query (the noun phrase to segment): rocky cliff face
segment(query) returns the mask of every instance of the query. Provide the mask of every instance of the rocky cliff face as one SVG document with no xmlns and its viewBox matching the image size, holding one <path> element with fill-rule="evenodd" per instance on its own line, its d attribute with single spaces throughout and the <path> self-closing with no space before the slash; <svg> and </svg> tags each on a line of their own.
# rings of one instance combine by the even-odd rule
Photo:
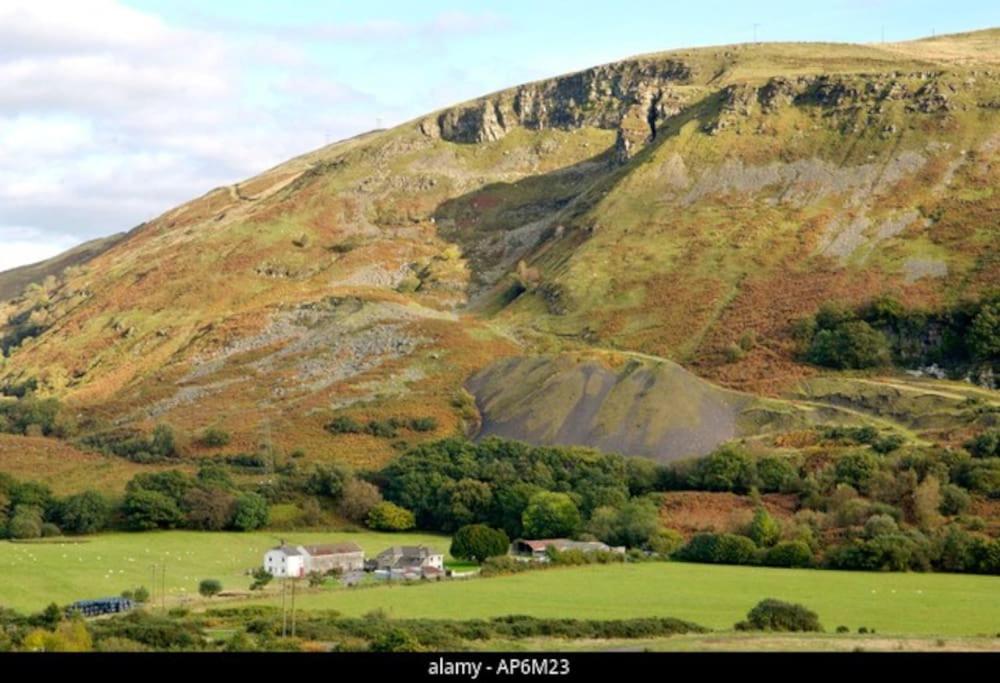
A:
<svg viewBox="0 0 1000 683">
<path fill-rule="evenodd" d="M 528 84 L 449 109 L 421 122 L 419 127 L 426 135 L 460 143 L 478 143 L 498 140 L 516 126 L 537 130 L 549 128 L 571 129 L 586 126 L 608 129 L 619 129 L 623 156 L 627 157 L 636 141 L 655 136 L 655 121 L 679 111 L 678 105 L 682 98 L 671 86 L 691 83 L 693 76 L 692 68 L 681 60 L 632 60 L 597 67 L 559 78 Z"/>
<path fill-rule="evenodd" d="M 908 111 L 927 114 L 949 112 L 956 106 L 953 97 L 962 91 L 973 92 L 985 81 L 996 83 L 1000 75 L 988 70 L 968 74 L 963 79 L 943 71 L 926 71 L 865 74 L 773 77 L 760 84 L 741 82 L 714 89 L 703 71 L 679 59 L 626 61 L 598 67 L 559 78 L 524 85 L 445 110 L 420 122 L 420 130 L 427 136 L 452 142 L 472 144 L 501 140 L 513 127 L 574 129 L 587 126 L 618 131 L 614 158 L 622 164 L 656 136 L 658 126 L 694 103 L 715 96 L 718 116 L 705 125 L 705 131 L 713 135 L 758 110 L 768 114 L 788 105 L 825 107 L 830 109 L 864 107 L 878 115 L 884 102 L 905 101 Z M 993 101 L 986 98 L 972 106 L 993 107 Z"/>
</svg>

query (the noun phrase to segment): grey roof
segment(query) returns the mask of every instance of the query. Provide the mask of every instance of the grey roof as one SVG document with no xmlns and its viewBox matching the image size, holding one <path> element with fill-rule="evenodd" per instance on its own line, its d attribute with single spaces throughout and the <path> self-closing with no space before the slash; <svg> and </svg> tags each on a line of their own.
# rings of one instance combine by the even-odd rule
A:
<svg viewBox="0 0 1000 683">
<path fill-rule="evenodd" d="M 432 555 L 439 554 L 426 546 L 394 546 L 385 550 L 379 554 L 380 558 L 387 555 L 398 556 L 405 558 L 413 558 L 422 559 Z"/>
<path fill-rule="evenodd" d="M 271 549 L 280 551 L 287 556 L 297 556 L 302 554 L 295 546 L 278 546 Z"/>
</svg>

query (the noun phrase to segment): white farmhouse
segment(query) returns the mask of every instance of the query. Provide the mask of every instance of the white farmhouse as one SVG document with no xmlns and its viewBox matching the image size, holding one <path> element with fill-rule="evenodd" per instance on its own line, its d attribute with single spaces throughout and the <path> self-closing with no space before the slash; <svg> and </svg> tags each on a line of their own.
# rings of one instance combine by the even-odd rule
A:
<svg viewBox="0 0 1000 683">
<path fill-rule="evenodd" d="M 283 578 L 297 578 L 306 576 L 305 563 L 305 556 L 294 547 L 284 545 L 268 550 L 265 554 L 263 568 L 274 577 Z"/>
</svg>

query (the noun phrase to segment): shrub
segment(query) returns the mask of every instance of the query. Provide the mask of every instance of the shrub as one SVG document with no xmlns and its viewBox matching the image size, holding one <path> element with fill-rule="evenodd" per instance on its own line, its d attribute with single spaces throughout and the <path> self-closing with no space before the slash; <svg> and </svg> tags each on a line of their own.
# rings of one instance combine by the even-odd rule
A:
<svg viewBox="0 0 1000 683">
<path fill-rule="evenodd" d="M 649 538 L 649 550 L 665 557 L 669 556 L 678 550 L 684 543 L 683 536 L 677 531 L 673 529 L 663 529 L 661 528 Z"/>
<path fill-rule="evenodd" d="M 374 507 L 383 501 L 382 496 L 378 488 L 371 483 L 351 477 L 344 486 L 340 501 L 338 505 L 338 511 L 346 518 L 355 522 L 364 522 Z"/>
<path fill-rule="evenodd" d="M 973 320 L 969 329 L 967 342 L 970 350 L 977 359 L 986 360 L 994 360 L 1000 357 L 1000 300 L 983 304 Z"/>
<path fill-rule="evenodd" d="M 965 443 L 965 447 L 974 457 L 981 458 L 987 458 L 1000 457 L 1000 429 L 996 428 L 986 430 Z"/>
<path fill-rule="evenodd" d="M 417 639 L 408 631 L 391 625 L 380 630 L 372 639 L 368 648 L 374 652 L 419 652 L 421 648 Z"/>
<path fill-rule="evenodd" d="M 436 419 L 432 417 L 423 417 L 410 420 L 409 426 L 413 431 L 422 432 L 430 432 L 436 430 L 438 427 L 438 423 Z"/>
<path fill-rule="evenodd" d="M 754 485 L 756 476 L 755 466 L 753 460 L 745 451 L 738 447 L 730 445 L 725 445 L 708 456 L 698 461 L 692 478 L 696 488 L 718 491 L 725 491 L 746 492 Z"/>
<path fill-rule="evenodd" d="M 192 489 L 186 493 L 182 504 L 186 511 L 186 517 L 187 525 L 191 528 L 209 531 L 219 531 L 226 528 L 231 522 L 235 505 L 235 499 L 227 493 L 217 489 L 200 487 Z"/>
<path fill-rule="evenodd" d="M 633 499 L 614 507 L 608 506 L 599 508 L 593 513 L 589 529 L 597 538 L 613 546 L 624 546 L 635 548 L 648 546 L 651 538 L 660 530 L 660 521 L 659 508 L 653 501 L 646 499 Z"/>
<path fill-rule="evenodd" d="M 160 528 L 173 528 L 182 524 L 184 517 L 176 502 L 165 494 L 155 490 L 137 489 L 127 493 L 122 509 L 127 525 L 130 529 L 139 531 Z"/>
<path fill-rule="evenodd" d="M 941 513 L 948 516 L 952 516 L 961 514 L 967 510 L 971 504 L 971 498 L 967 491 L 953 484 L 947 484 L 941 487 L 941 503 L 939 509 Z"/>
<path fill-rule="evenodd" d="M 372 530 L 387 531 L 404 531 L 415 527 L 415 519 L 413 513 L 406 509 L 387 501 L 383 501 L 372 508 L 367 519 L 367 524 Z"/>
<path fill-rule="evenodd" d="M 761 492 L 782 492 L 788 490 L 796 480 L 798 476 L 796 469 L 787 457 L 764 456 L 758 459 L 756 463 L 756 470 Z"/>
<path fill-rule="evenodd" d="M 394 420 L 372 420 L 368 422 L 365 428 L 366 432 L 373 436 L 381 438 L 395 438 L 398 434 L 398 423 Z"/>
<path fill-rule="evenodd" d="M 233 515 L 232 525 L 235 529 L 243 531 L 250 531 L 261 528 L 267 524 L 269 517 L 269 510 L 267 502 L 263 497 L 255 493 L 245 493 L 237 498 Z"/>
<path fill-rule="evenodd" d="M 839 322 L 830 329 L 820 322 L 821 329 L 813 337 L 806 356 L 809 361 L 818 365 L 841 369 L 859 369 L 884 366 L 888 365 L 891 359 L 889 343 L 884 334 L 872 328 L 868 323 L 858 320 Z"/>
<path fill-rule="evenodd" d="M 746 621 L 740 622 L 735 625 L 736 630 L 752 630 L 798 632 L 819 632 L 823 630 L 819 622 L 817 614 L 800 604 L 789 603 L 774 599 L 765 599 L 760 602 L 748 613 Z"/>
<path fill-rule="evenodd" d="M 765 508 L 761 507 L 756 510 L 748 531 L 748 535 L 758 547 L 769 547 L 774 545 L 779 540 L 781 532 L 780 524 L 769 514 Z"/>
<path fill-rule="evenodd" d="M 212 448 L 223 447 L 229 444 L 231 438 L 228 432 L 215 428 L 208 428 L 201 434 L 200 442 L 203 446 Z"/>
<path fill-rule="evenodd" d="M 896 450 L 905 444 L 905 438 L 898 434 L 889 434 L 876 439 L 871 445 L 872 449 L 881 454 L 886 454 Z"/>
<path fill-rule="evenodd" d="M 41 526 L 41 537 L 57 537 L 63 533 L 56 524 L 49 522 L 44 522 Z"/>
<path fill-rule="evenodd" d="M 8 523 L 7 532 L 10 537 L 16 539 L 24 539 L 37 538 L 42 535 L 42 528 L 43 524 L 42 513 L 40 509 L 36 507 L 27 505 L 18 505 L 15 510 Z"/>
<path fill-rule="evenodd" d="M 344 487 L 353 475 L 347 467 L 338 463 L 333 463 L 329 465 L 317 465 L 306 482 L 306 487 L 309 492 L 317 495 L 326 496 L 335 500 L 339 500 L 343 494 Z"/>
<path fill-rule="evenodd" d="M 813 562 L 813 554 L 809 546 L 804 541 L 787 541 L 778 543 L 766 551 L 763 558 L 763 565 L 778 567 L 810 567 Z"/>
<path fill-rule="evenodd" d="M 870 481 L 879 468 L 878 460 L 870 451 L 859 450 L 847 453 L 841 456 L 835 464 L 834 471 L 837 483 L 846 484 L 862 492 L 867 491 L 868 485 Z"/>
<path fill-rule="evenodd" d="M 482 524 L 474 524 L 462 527 L 455 534 L 453 538 L 450 551 L 452 556 L 459 558 L 473 560 L 481 563 L 488 558 L 504 555 L 509 551 L 510 539 L 504 531 L 495 529 Z"/>
<path fill-rule="evenodd" d="M 216 579 L 204 579 L 199 584 L 199 595 L 210 598 L 220 593 L 223 587 L 221 582 Z"/>
<path fill-rule="evenodd" d="M 352 434 L 361 433 L 364 427 L 353 419 L 347 416 L 338 416 L 326 425 L 326 429 L 332 433 L 337 434 Z"/>
<path fill-rule="evenodd" d="M 253 581 L 249 588 L 252 591 L 263 589 L 273 578 L 273 575 L 268 572 L 262 567 L 258 567 L 253 570 L 251 576 L 253 577 Z"/>
<path fill-rule="evenodd" d="M 727 564 L 750 564 L 755 561 L 757 549 L 752 540 L 746 537 L 733 534 L 717 534 L 703 533 L 695 536 L 675 554 L 676 558 L 684 561 Z"/>
</svg>

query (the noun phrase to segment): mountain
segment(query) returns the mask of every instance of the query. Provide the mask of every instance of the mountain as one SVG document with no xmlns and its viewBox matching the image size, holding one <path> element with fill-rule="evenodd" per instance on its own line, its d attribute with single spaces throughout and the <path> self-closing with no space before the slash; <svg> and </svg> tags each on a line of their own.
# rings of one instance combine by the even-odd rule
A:
<svg viewBox="0 0 1000 683">
<path fill-rule="evenodd" d="M 887 45 L 787 43 L 719 46 L 646 55 L 506 90 L 308 153 L 241 183 L 215 189 L 75 258 L 20 275 L 0 274 L 6 298 L 15 283 L 37 282 L 0 305 L 5 358 L 0 383 L 10 388 L 37 381 L 39 394 L 57 396 L 95 425 L 145 429 L 166 422 L 188 438 L 187 453 L 207 451 L 193 437 L 211 426 L 233 434 L 226 451 L 250 451 L 265 442 L 315 458 L 339 458 L 366 466 L 386 461 L 405 443 L 456 433 L 497 434 L 545 443 L 579 443 L 670 459 L 704 452 L 723 440 L 822 420 L 889 419 L 918 424 L 857 398 L 895 382 L 890 404 L 914 392 L 961 404 L 963 389 L 928 388 L 906 377 L 847 379 L 801 362 L 794 324 L 830 301 L 853 307 L 889 293 L 905 306 L 939 308 L 983 295 L 1000 283 L 996 244 L 1000 219 L 1000 29 Z"/>
<path fill-rule="evenodd" d="M 113 246 L 126 236 L 124 232 L 112 236 L 90 240 L 52 258 L 6 271 L 0 273 L 0 300 L 7 300 L 17 297 L 29 284 L 41 284 L 46 278 L 60 276 L 66 269 L 84 264 Z"/>
</svg>

